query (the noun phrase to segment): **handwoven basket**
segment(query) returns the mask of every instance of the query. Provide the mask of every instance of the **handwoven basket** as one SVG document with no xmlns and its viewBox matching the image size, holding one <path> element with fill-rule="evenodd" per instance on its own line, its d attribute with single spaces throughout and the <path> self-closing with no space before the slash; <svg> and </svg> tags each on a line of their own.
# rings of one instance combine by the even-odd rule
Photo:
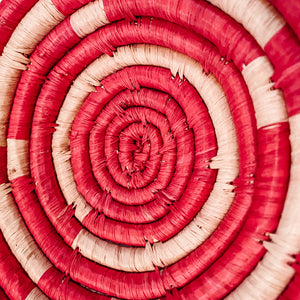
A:
<svg viewBox="0 0 300 300">
<path fill-rule="evenodd" d="M 300 300 L 300 0 L 293 0 L 3 0 L 0 4 L 0 152 L 0 299 L 185 299 Z"/>
</svg>

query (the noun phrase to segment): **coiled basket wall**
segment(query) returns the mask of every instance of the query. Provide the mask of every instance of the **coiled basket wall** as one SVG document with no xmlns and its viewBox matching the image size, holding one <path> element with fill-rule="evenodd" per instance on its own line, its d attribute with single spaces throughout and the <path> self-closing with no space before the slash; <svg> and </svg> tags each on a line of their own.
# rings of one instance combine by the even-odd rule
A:
<svg viewBox="0 0 300 300">
<path fill-rule="evenodd" d="M 0 150 L 0 299 L 185 299 L 300 300 L 300 2 L 296 0 L 59 0 L 3 0 L 0 4 Z"/>
</svg>

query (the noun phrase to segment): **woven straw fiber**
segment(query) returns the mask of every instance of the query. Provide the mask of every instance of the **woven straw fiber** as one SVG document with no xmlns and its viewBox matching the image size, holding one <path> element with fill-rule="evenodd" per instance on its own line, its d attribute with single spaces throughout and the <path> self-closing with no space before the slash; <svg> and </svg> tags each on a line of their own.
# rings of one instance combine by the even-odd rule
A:
<svg viewBox="0 0 300 300">
<path fill-rule="evenodd" d="M 296 300 L 300 298 L 300 2 L 295 0 L 37 0 L 3 0 L 0 4 L 0 158 L 0 299 L 98 299 L 237 300 Z"/>
</svg>

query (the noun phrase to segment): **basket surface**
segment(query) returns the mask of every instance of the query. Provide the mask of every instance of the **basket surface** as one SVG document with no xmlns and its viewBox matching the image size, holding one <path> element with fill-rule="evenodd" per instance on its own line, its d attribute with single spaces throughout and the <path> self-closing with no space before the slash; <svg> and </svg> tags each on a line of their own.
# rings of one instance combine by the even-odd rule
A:
<svg viewBox="0 0 300 300">
<path fill-rule="evenodd" d="M 184 0 L 3 0 L 0 4 L 0 150 L 0 298 L 7 299 L 229 299 L 300 299 L 300 71 L 300 2 L 295 0 Z"/>
</svg>

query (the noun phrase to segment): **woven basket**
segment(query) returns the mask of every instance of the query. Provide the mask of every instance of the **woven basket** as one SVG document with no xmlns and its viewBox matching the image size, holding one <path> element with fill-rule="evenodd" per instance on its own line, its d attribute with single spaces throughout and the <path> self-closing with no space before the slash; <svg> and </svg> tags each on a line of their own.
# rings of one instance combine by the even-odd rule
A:
<svg viewBox="0 0 300 300">
<path fill-rule="evenodd" d="M 8 299 L 200 299 L 267 299 L 300 299 L 300 16 L 300 2 L 296 0 L 94 0 L 3 0 L 0 4 L 0 152 L 0 299 Z"/>
</svg>

